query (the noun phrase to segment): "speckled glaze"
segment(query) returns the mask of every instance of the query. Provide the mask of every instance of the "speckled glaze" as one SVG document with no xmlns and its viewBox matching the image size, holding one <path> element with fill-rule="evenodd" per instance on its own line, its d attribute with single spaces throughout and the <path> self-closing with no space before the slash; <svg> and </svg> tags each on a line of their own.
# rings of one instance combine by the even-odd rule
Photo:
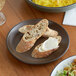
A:
<svg viewBox="0 0 76 76">
<path fill-rule="evenodd" d="M 41 11 L 48 12 L 64 12 L 68 10 L 72 9 L 76 7 L 76 3 L 74 4 L 62 7 L 47 7 L 38 5 L 32 2 L 32 0 L 25 0 L 26 2 L 35 8 Z"/>
</svg>

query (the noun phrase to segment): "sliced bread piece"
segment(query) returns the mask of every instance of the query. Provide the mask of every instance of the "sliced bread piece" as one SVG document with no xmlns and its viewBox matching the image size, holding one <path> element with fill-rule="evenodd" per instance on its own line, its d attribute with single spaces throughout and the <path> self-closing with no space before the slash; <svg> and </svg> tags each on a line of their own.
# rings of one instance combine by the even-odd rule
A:
<svg viewBox="0 0 76 76">
<path fill-rule="evenodd" d="M 41 36 L 46 37 L 56 37 L 58 34 L 58 32 L 49 28 L 48 26 L 46 30 L 46 32 Z M 33 26 L 34 25 L 26 25 L 24 26 L 20 28 L 19 27 L 19 32 L 23 33 L 24 35 L 27 31 L 32 30 Z"/>
<path fill-rule="evenodd" d="M 24 34 L 28 31 L 32 30 L 32 29 L 34 25 L 25 25 L 19 28 L 19 32 L 20 32 Z"/>
<path fill-rule="evenodd" d="M 23 36 L 21 40 L 17 46 L 16 49 L 17 52 L 22 53 L 27 51 L 31 49 L 37 40 L 38 39 L 43 35 L 46 30 L 48 26 L 48 24 L 49 24 L 47 19 L 43 19 L 35 25 L 32 29 L 32 30 L 27 31 Z"/>
<path fill-rule="evenodd" d="M 58 34 L 58 32 L 54 30 L 47 27 L 47 29 L 45 33 L 44 32 L 43 37 L 56 37 Z"/>
<path fill-rule="evenodd" d="M 52 52 L 56 51 L 59 47 L 59 43 L 60 43 L 62 38 L 60 37 L 62 36 L 59 36 L 55 37 L 50 37 L 45 41 L 37 46 L 35 48 L 32 53 L 32 57 L 37 58 L 41 58 L 49 56 Z"/>
</svg>

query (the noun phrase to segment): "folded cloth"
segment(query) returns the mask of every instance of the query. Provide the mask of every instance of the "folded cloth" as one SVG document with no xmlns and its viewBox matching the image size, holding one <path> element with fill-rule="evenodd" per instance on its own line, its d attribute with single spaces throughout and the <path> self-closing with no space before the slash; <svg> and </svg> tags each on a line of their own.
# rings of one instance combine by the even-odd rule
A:
<svg viewBox="0 0 76 76">
<path fill-rule="evenodd" d="M 66 25 L 76 26 L 76 8 L 73 9 L 68 11 L 67 10 L 64 17 L 63 24 Z"/>
</svg>

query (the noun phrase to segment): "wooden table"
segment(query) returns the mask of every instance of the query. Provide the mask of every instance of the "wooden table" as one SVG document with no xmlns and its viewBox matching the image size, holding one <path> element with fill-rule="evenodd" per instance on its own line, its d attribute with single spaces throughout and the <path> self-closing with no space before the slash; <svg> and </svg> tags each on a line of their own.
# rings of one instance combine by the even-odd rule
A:
<svg viewBox="0 0 76 76">
<path fill-rule="evenodd" d="M 3 9 L 2 10 L 6 16 L 7 21 L 6 22 L 3 26 L 0 26 L 0 76 L 49 76 L 52 71 L 56 65 L 64 59 L 70 56 L 75 55 L 76 55 L 76 27 L 68 26 L 66 26 L 62 25 L 63 18 L 64 17 L 64 13 L 47 13 L 41 12 L 29 6 L 25 1 L 26 0 L 6 0 L 6 3 Z M 58 60 L 48 64 L 40 65 L 33 65 L 25 64 L 19 61 L 12 56 L 9 52 L 6 46 L 6 37 L 11 28 L 17 24 L 18 23 L 25 20 L 33 19 L 36 18 L 34 19 L 41 18 L 46 18 L 56 22 L 60 24 L 66 29 L 69 35 L 70 39 L 70 45 L 69 49 L 64 56 L 59 59 Z"/>
</svg>

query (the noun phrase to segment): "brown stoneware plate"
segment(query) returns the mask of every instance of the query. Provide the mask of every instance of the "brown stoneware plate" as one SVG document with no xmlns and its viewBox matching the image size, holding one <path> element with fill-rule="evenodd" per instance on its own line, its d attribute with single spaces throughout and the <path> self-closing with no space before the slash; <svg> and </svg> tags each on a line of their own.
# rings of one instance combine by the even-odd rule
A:
<svg viewBox="0 0 76 76">
<path fill-rule="evenodd" d="M 64 55 L 67 50 L 69 46 L 69 37 L 67 33 L 63 27 L 58 24 L 54 22 L 49 20 L 49 28 L 53 29 L 59 32 L 59 36 L 60 34 L 62 36 L 62 40 L 60 44 L 60 46 L 57 51 L 54 52 L 49 56 L 45 58 L 37 59 L 33 58 L 31 55 L 32 52 L 35 47 L 36 46 L 41 43 L 45 40 L 46 40 L 46 38 L 42 38 L 41 36 L 40 40 L 39 38 L 33 47 L 28 51 L 24 53 L 20 53 L 16 52 L 16 47 L 20 40 L 23 35 L 24 34 L 21 34 L 18 30 L 19 28 L 25 25 L 32 24 L 30 25 L 35 24 L 41 20 L 42 19 L 32 19 L 34 20 L 30 20 L 24 21 L 18 24 L 14 27 L 13 27 L 9 33 L 8 32 L 7 41 L 7 46 L 10 53 L 16 58 L 21 61 L 25 63 L 32 64 L 42 64 L 49 63 L 58 59 Z"/>
</svg>

